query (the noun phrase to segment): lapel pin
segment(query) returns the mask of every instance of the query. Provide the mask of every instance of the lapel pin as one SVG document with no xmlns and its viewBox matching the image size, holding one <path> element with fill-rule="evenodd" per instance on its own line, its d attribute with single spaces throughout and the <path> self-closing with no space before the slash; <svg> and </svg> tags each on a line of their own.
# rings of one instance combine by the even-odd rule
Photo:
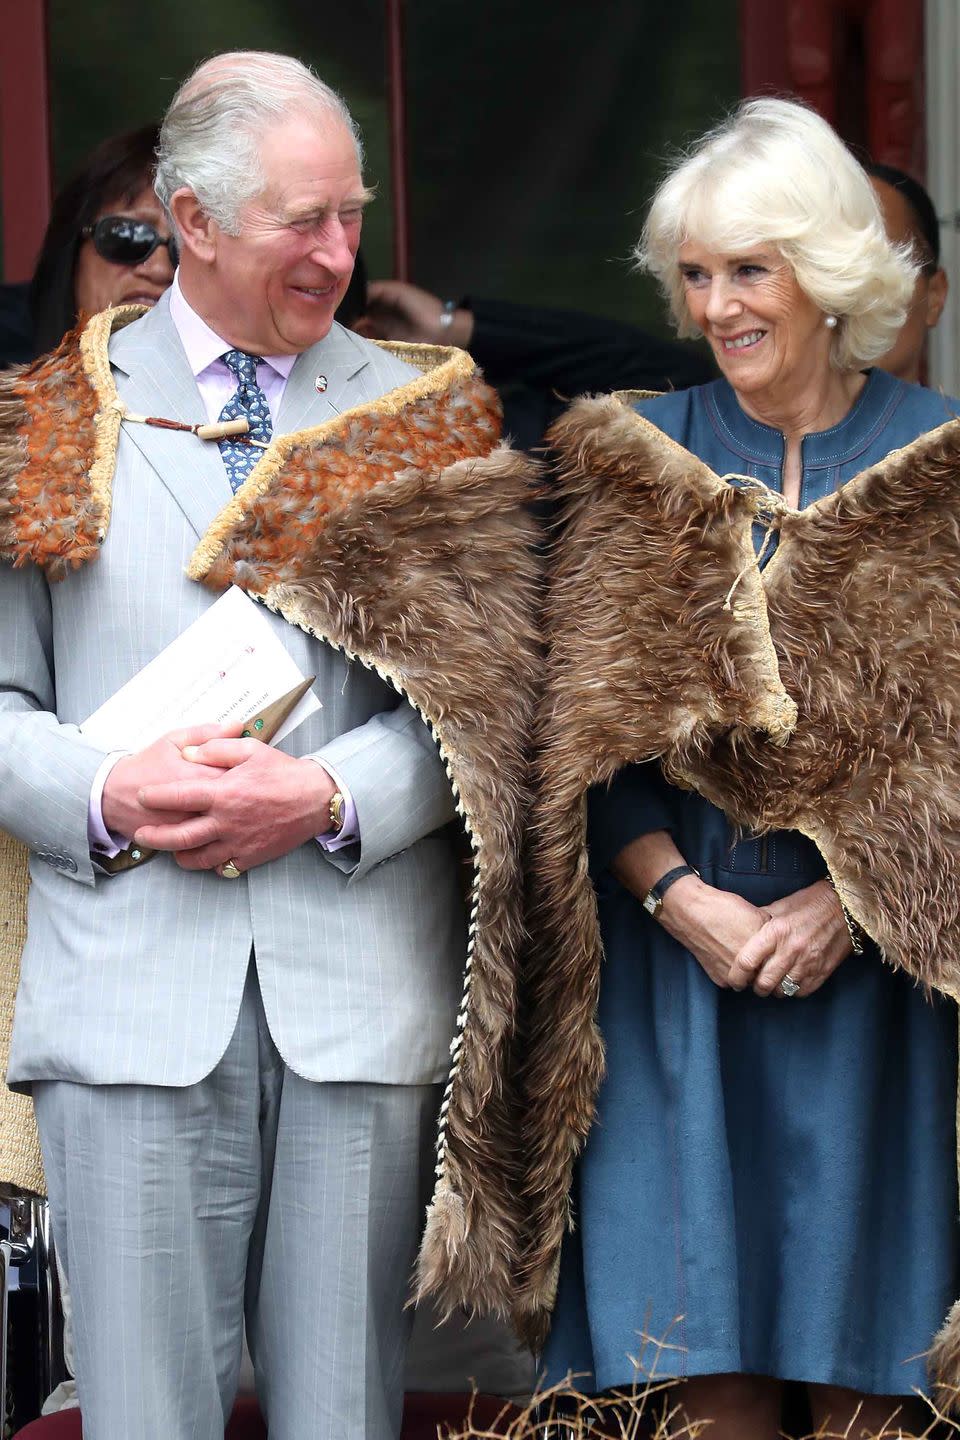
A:
<svg viewBox="0 0 960 1440">
<path fill-rule="evenodd" d="M 328 380 L 326 376 L 321 374 L 316 377 L 315 386 L 317 393 L 322 394 L 325 392 L 328 386 Z"/>
</svg>

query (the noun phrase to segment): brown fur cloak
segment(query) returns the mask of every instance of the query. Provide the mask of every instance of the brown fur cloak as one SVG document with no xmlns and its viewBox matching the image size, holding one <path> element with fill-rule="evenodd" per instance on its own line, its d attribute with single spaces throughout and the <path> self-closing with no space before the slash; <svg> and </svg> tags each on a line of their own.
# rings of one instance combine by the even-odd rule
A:
<svg viewBox="0 0 960 1440">
<path fill-rule="evenodd" d="M 890 963 L 954 999 L 960 998 L 960 422 L 947 423 L 798 513 L 756 480 L 734 488 L 616 397 L 578 401 L 552 431 L 568 511 L 556 554 L 546 619 L 548 655 L 532 845 L 537 949 L 530 978 L 525 1164 L 529 1212 L 521 1309 L 527 1333 L 542 1338 L 553 1299 L 573 1162 L 591 1126 L 604 1060 L 595 1018 L 603 954 L 586 854 L 586 791 L 627 764 L 659 758 L 672 782 L 698 791 L 748 831 L 798 830 L 817 843 L 844 902 Z M 948 1387 L 960 1385 L 960 1305 L 938 1339 L 933 1370 Z M 779 546 L 761 574 L 751 528 L 758 521 L 779 531 Z"/>
<path fill-rule="evenodd" d="M 408 345 L 389 347 L 423 372 L 404 386 L 306 431 L 277 437 L 197 547 L 187 574 L 218 592 L 235 583 L 289 621 L 375 671 L 414 706 L 429 726 L 445 761 L 472 855 L 469 938 L 463 992 L 437 1143 L 437 1181 L 419 1261 L 419 1292 L 436 1294 L 442 1305 L 505 1310 L 512 1299 L 517 1243 L 515 1117 L 505 1079 L 515 1016 L 515 962 L 520 933 L 520 836 L 525 808 L 527 739 L 538 660 L 532 522 L 525 507 L 532 475 L 530 462 L 499 446 L 499 402 L 463 352 Z M 0 378 L 0 562 L 42 567 L 52 581 L 95 558 L 110 519 L 111 487 L 122 411 L 106 351 L 111 332 L 143 312 L 129 307 L 97 316 L 48 358 Z M 26 910 L 26 850 L 0 834 L 0 1059 L 5 1062 Z M 0 1179 L 43 1193 L 43 1179 L 30 1101 L 7 1093 L 0 1109 Z"/>
</svg>

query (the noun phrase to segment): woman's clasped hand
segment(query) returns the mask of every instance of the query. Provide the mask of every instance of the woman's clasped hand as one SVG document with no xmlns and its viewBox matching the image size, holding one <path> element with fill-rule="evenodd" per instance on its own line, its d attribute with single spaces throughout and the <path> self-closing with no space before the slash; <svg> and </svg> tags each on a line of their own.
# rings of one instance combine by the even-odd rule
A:
<svg viewBox="0 0 960 1440">
<path fill-rule="evenodd" d="M 753 989 L 757 995 L 786 998 L 780 983 L 788 977 L 799 986 L 796 996 L 811 995 L 823 985 L 851 951 L 850 937 L 839 901 L 830 883 L 822 880 L 792 895 L 758 906 L 731 892 L 720 890 L 692 876 L 672 887 L 664 899 L 659 921 L 692 954 L 716 986 L 738 990 Z"/>
<path fill-rule="evenodd" d="M 825 880 L 767 904 L 764 913 L 767 918 L 738 953 L 730 969 L 727 982 L 735 991 L 751 987 L 759 995 L 774 995 L 787 998 L 781 983 L 789 977 L 799 988 L 790 998 L 809 996 L 822 986 L 851 952 L 850 936 L 840 903 L 831 885 Z"/>
</svg>

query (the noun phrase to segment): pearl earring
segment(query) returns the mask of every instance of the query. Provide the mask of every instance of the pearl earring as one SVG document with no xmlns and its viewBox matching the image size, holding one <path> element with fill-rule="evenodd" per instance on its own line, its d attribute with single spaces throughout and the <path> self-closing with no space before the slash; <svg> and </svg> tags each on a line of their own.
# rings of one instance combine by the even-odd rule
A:
<svg viewBox="0 0 960 1440">
<path fill-rule="evenodd" d="M 836 328 L 838 323 L 838 317 L 832 314 L 827 314 L 824 319 L 824 323 L 827 328 L 832 330 Z"/>
</svg>

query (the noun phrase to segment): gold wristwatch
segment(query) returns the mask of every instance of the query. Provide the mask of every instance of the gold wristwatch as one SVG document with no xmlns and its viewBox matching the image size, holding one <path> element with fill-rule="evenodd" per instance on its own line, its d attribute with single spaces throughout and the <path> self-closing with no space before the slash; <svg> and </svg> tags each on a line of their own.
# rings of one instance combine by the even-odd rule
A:
<svg viewBox="0 0 960 1440">
<path fill-rule="evenodd" d="M 330 834 L 339 834 L 343 827 L 346 813 L 346 802 L 342 793 L 338 790 L 330 797 L 329 806 Z"/>
</svg>

